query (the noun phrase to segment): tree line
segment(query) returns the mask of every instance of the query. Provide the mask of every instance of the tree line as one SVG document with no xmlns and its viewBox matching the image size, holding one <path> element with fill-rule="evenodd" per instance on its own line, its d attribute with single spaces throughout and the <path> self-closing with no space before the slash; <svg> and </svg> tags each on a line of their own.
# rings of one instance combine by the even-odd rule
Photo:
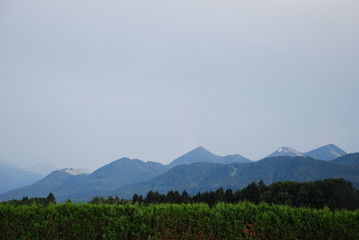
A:
<svg viewBox="0 0 359 240">
<path fill-rule="evenodd" d="M 150 204 L 173 203 L 177 204 L 198 203 L 206 203 L 211 207 L 221 202 L 230 203 L 237 203 L 243 201 L 248 201 L 257 204 L 263 202 L 271 204 L 276 204 L 287 205 L 295 207 L 306 207 L 320 209 L 328 206 L 331 210 L 338 209 L 346 209 L 350 210 L 359 209 L 359 191 L 355 189 L 351 183 L 340 178 L 341 179 L 329 179 L 310 182 L 295 182 L 291 181 L 275 182 L 268 186 L 261 179 L 258 183 L 253 182 L 242 189 L 235 191 L 228 189 L 219 188 L 214 191 L 210 191 L 200 192 L 194 195 L 187 194 L 187 191 L 180 192 L 176 191 L 168 191 L 167 194 L 162 194 L 157 191 L 150 191 L 144 196 L 138 194 L 134 194 L 131 200 L 121 199 L 117 196 L 116 197 L 110 196 L 108 198 L 100 197 L 93 198 L 89 203 L 96 204 L 124 204 L 129 203 Z"/>
<path fill-rule="evenodd" d="M 93 204 L 116 204 L 121 205 L 134 203 L 141 204 L 151 204 L 172 203 L 176 204 L 205 203 L 212 207 L 218 203 L 236 203 L 246 201 L 256 204 L 263 202 L 271 204 L 276 204 L 287 205 L 295 207 L 306 207 L 320 209 L 328 206 L 331 210 L 338 209 L 346 209 L 350 210 L 359 209 L 359 191 L 355 189 L 351 183 L 342 179 L 327 179 L 310 182 L 295 182 L 291 181 L 275 182 L 268 186 L 261 179 L 258 183 L 253 182 L 242 189 L 235 191 L 228 189 L 219 188 L 214 191 L 199 192 L 195 195 L 191 195 L 186 192 L 168 191 L 167 194 L 162 194 L 157 191 L 150 191 L 144 196 L 138 194 L 134 194 L 131 200 L 127 199 L 122 199 L 117 196 L 101 197 L 95 197 L 88 203 Z M 29 198 L 25 196 L 20 200 L 12 200 L 4 202 L 4 204 L 21 205 L 30 205 L 34 203 L 45 205 L 56 202 L 55 196 L 51 193 L 45 198 Z M 68 199 L 67 202 L 72 202 Z"/>
<path fill-rule="evenodd" d="M 14 199 L 12 200 L 1 202 L 4 204 L 9 204 L 17 206 L 22 205 L 28 205 L 37 204 L 46 206 L 47 205 L 56 203 L 56 199 L 53 193 L 49 193 L 49 195 L 45 198 L 41 198 L 37 197 L 33 198 L 29 198 L 28 196 L 24 196 L 21 200 Z"/>
<path fill-rule="evenodd" d="M 181 194 L 177 191 L 170 191 L 166 194 L 161 194 L 156 191 L 149 191 L 145 197 L 137 194 L 133 194 L 132 202 L 149 204 L 150 203 L 206 203 L 212 207 L 219 202 L 236 203 L 243 201 L 248 201 L 257 204 L 264 202 L 271 204 L 278 204 L 287 205 L 295 207 L 307 207 L 320 209 L 321 208 L 328 207 L 333 210 L 336 209 L 347 209 L 351 210 L 359 208 L 359 191 L 355 189 L 351 183 L 342 179 L 327 179 L 310 182 L 294 182 L 290 181 L 276 182 L 268 186 L 262 180 L 257 183 L 253 182 L 247 186 L 240 190 L 235 191 L 228 189 L 219 188 L 215 191 L 210 191 L 200 192 L 195 195 L 191 196 L 184 190 Z"/>
</svg>

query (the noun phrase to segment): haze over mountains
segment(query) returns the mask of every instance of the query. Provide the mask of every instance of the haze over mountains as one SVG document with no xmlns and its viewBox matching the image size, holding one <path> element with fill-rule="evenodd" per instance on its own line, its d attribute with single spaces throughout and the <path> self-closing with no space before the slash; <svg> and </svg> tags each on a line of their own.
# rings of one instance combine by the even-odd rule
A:
<svg viewBox="0 0 359 240">
<path fill-rule="evenodd" d="M 86 177 L 86 174 L 83 174 L 72 169 L 64 169 L 62 170 L 57 170 L 53 172 L 41 180 L 31 185 L 22 187 L 5 193 L 10 199 L 14 199 L 19 198 L 18 192 L 23 196 L 34 197 L 40 197 L 47 196 L 51 192 L 55 192 L 74 183 L 79 181 L 85 177 Z"/>
<path fill-rule="evenodd" d="M 39 181 L 24 187 L 14 189 L 0 195 L 0 200 L 20 199 L 24 196 L 33 197 L 45 197 L 51 192 L 55 195 L 58 201 L 65 201 L 69 199 L 76 201 L 89 201 L 95 196 L 119 195 L 121 197 L 131 198 L 134 193 L 145 194 L 150 190 L 155 190 L 165 193 L 170 190 L 187 191 L 193 194 L 199 191 L 214 190 L 220 187 L 238 189 L 248 185 L 248 183 L 262 179 L 268 184 L 277 181 L 291 180 L 296 181 L 309 181 L 330 178 L 343 178 L 352 182 L 354 186 L 359 187 L 359 154 L 347 154 L 335 145 L 330 144 L 305 153 L 301 153 L 288 147 L 280 148 L 266 158 L 259 161 L 252 161 L 240 155 L 218 156 L 201 147 L 195 149 L 174 160 L 170 164 L 166 165 L 154 162 L 144 162 L 136 159 L 122 158 L 104 166 L 90 174 L 82 174 L 72 169 L 57 170 Z"/>
<path fill-rule="evenodd" d="M 44 176 L 40 174 L 28 171 L 24 169 L 14 165 L 4 162 L 0 162 L 0 193 L 2 193 L 19 187 L 24 186 L 37 181 L 43 178 Z"/>
<path fill-rule="evenodd" d="M 57 170 L 58 170 L 62 169 L 60 167 L 49 163 L 45 163 L 41 162 L 42 163 L 37 163 L 31 166 L 26 168 L 27 171 L 33 172 L 41 175 L 46 176 L 51 173 Z"/>
</svg>

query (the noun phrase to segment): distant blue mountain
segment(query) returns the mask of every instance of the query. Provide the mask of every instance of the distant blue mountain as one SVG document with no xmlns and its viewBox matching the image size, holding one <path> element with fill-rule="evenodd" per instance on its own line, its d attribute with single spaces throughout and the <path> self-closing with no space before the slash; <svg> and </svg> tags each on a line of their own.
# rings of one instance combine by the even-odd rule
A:
<svg viewBox="0 0 359 240">
<path fill-rule="evenodd" d="M 234 162 L 244 163 L 248 163 L 252 161 L 238 154 L 234 155 L 220 156 L 214 154 L 210 152 L 204 148 L 200 146 L 191 151 L 179 157 L 171 162 L 171 163 L 167 165 L 171 168 L 172 168 L 176 166 L 195 163 L 197 162 L 218 163 L 228 164 Z"/>
<path fill-rule="evenodd" d="M 302 153 L 289 147 L 281 147 L 277 150 L 271 154 L 266 157 L 266 158 L 282 156 L 296 157 L 299 156 L 307 156 L 320 160 L 330 161 L 339 157 L 346 155 L 347 153 L 335 145 L 333 144 L 329 144 L 304 153 Z"/>
<path fill-rule="evenodd" d="M 95 196 L 100 196 L 108 194 L 118 188 L 127 185 L 148 180 L 166 172 L 169 168 L 157 162 L 145 162 L 136 159 L 122 158 L 106 165 L 87 175 L 76 174 L 76 171 L 72 170 L 60 171 L 55 171 L 39 182 L 23 188 L 19 188 L 7 193 L 0 195 L 0 200 L 9 200 L 15 198 L 21 198 L 26 195 L 33 197 L 35 196 L 42 197 L 52 192 L 58 201 L 65 201 L 69 199 L 77 201 L 89 201 Z"/>
<path fill-rule="evenodd" d="M 83 174 L 72 169 L 63 169 L 61 170 L 57 170 L 53 172 L 44 178 L 37 182 L 30 185 L 14 189 L 5 193 L 0 195 L 0 200 L 20 199 L 25 196 L 32 197 L 46 197 L 50 192 L 54 193 L 65 186 L 78 182 L 87 176 Z"/>
<path fill-rule="evenodd" d="M 65 200 L 68 198 L 83 201 L 87 201 L 91 199 L 95 196 L 100 196 L 105 195 L 118 188 L 127 185 L 148 180 L 166 172 L 169 168 L 157 162 L 146 162 L 136 159 L 122 158 L 112 162 L 98 169 L 80 181 L 66 186 L 54 193 L 61 200 Z"/>
<path fill-rule="evenodd" d="M 306 156 L 309 156 L 313 158 L 321 160 L 330 161 L 339 157 L 343 156 L 347 154 L 346 152 L 335 145 L 333 144 L 330 144 L 323 146 L 313 150 L 303 154 Z"/>
<path fill-rule="evenodd" d="M 10 190 L 31 184 L 39 180 L 44 177 L 40 174 L 34 173 L 8 163 L 2 162 L 0 162 L 0 194 Z"/>
</svg>

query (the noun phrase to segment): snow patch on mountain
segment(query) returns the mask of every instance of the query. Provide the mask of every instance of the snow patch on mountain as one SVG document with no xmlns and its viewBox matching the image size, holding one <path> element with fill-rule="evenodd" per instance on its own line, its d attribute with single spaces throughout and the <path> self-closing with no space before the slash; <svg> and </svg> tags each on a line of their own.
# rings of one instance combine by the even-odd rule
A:
<svg viewBox="0 0 359 240">
<path fill-rule="evenodd" d="M 280 147 L 274 152 L 266 157 L 267 158 L 271 157 L 286 156 L 294 157 L 299 156 L 304 156 L 304 154 L 290 147 L 284 146 L 286 147 Z"/>
<path fill-rule="evenodd" d="M 279 147 L 276 152 L 281 153 L 292 153 L 298 156 L 303 156 L 303 153 L 300 152 L 295 150 L 295 149 L 288 147 Z"/>
<path fill-rule="evenodd" d="M 85 173 L 82 173 L 73 169 L 65 169 L 64 171 L 69 174 L 72 175 L 76 176 L 74 175 L 81 175 Z"/>
</svg>

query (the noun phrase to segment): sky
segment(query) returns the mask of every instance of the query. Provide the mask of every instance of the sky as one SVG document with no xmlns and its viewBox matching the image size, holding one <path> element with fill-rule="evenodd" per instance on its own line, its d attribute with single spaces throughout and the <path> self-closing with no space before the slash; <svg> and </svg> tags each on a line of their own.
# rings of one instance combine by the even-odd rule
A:
<svg viewBox="0 0 359 240">
<path fill-rule="evenodd" d="M 261 159 L 281 146 L 289 146 L 303 153 L 332 142 L 347 152 L 359 152 L 359 0 L 303 0 L 299 1 L 277 0 L 220 0 L 104 0 L 100 1 L 78 0 L 0 0 L 0 159 L 24 166 L 45 162 L 64 167 L 95 169 L 122 157 L 167 163 L 198 146 L 202 146 L 218 155 L 240 154 L 253 160 Z"/>
</svg>

